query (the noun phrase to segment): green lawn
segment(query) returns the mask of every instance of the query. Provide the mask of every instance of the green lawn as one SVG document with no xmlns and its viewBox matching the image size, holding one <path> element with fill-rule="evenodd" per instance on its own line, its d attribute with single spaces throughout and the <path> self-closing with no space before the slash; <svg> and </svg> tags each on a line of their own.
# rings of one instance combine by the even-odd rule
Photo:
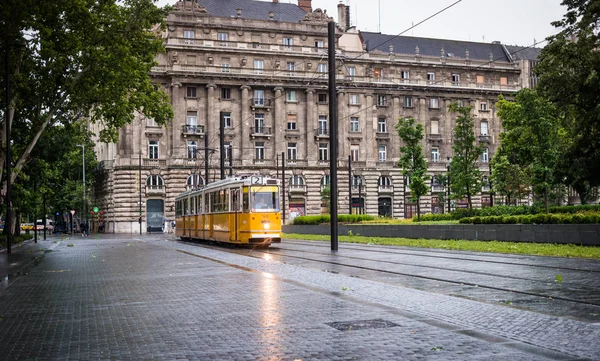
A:
<svg viewBox="0 0 600 361">
<path fill-rule="evenodd" d="M 545 244 L 491 241 L 449 240 L 392 238 L 339 235 L 339 242 L 410 247 L 433 248 L 451 250 L 519 254 L 542 256 L 548 256 L 578 258 L 600 259 L 600 247 L 559 244 Z M 324 241 L 330 241 L 330 235 L 289 234 L 284 234 L 283 238 L 294 239 Z"/>
</svg>

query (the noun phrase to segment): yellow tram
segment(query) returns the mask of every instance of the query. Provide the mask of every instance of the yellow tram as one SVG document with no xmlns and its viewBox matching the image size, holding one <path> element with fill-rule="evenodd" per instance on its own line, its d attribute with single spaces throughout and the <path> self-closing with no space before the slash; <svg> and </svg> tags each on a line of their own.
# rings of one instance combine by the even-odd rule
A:
<svg viewBox="0 0 600 361">
<path fill-rule="evenodd" d="M 281 243 L 281 216 L 279 206 L 279 180 L 259 175 L 228 178 L 212 183 L 199 189 L 187 191 L 177 196 L 175 203 L 176 217 L 176 235 L 185 240 L 198 239 L 246 245 L 268 246 L 272 243 Z"/>
</svg>

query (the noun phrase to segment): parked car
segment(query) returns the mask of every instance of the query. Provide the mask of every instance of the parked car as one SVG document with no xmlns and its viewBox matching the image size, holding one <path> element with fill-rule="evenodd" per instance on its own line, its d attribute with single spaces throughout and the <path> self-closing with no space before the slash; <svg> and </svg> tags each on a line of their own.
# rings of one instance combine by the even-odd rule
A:
<svg viewBox="0 0 600 361">
<path fill-rule="evenodd" d="M 54 225 L 52 220 L 48 219 L 46 219 L 46 229 L 47 231 L 51 231 L 54 229 Z M 44 229 L 44 224 L 43 220 L 39 219 L 36 222 L 36 230 L 40 231 Z"/>
<path fill-rule="evenodd" d="M 20 227 L 22 228 L 20 229 L 24 231 L 31 230 L 33 229 L 33 223 L 22 223 Z"/>
</svg>

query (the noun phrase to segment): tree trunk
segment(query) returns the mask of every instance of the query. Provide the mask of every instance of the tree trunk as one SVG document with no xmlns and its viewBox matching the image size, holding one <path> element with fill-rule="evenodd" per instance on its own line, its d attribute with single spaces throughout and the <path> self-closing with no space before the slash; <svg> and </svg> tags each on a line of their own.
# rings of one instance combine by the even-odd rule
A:
<svg viewBox="0 0 600 361">
<path fill-rule="evenodd" d="M 417 220 L 420 221 L 420 198 L 421 197 L 417 198 Z"/>
<path fill-rule="evenodd" d="M 20 216 L 21 215 L 20 211 L 13 211 L 13 216 L 11 220 L 11 224 L 14 225 L 13 232 L 13 237 L 21 236 L 20 235 L 21 231 L 21 227 Z"/>
<path fill-rule="evenodd" d="M 545 213 L 548 214 L 549 212 L 548 195 L 548 191 L 546 188 L 544 191 L 544 197 L 545 209 Z"/>
</svg>

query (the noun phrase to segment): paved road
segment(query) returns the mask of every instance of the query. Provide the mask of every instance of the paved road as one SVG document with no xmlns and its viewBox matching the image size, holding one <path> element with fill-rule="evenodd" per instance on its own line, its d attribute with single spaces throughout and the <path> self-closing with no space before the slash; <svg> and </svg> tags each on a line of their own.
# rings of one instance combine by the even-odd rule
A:
<svg viewBox="0 0 600 361">
<path fill-rule="evenodd" d="M 172 236 L 135 236 L 51 238 L 38 246 L 29 244 L 14 249 L 10 259 L 0 252 L 0 273 L 12 273 L 0 289 L 0 360 L 405 360 L 589 360 L 600 359 L 600 326 L 596 323 L 549 315 L 422 290 L 286 263 L 265 257 L 258 258 L 176 242 Z M 23 274 L 15 276 L 18 268 Z"/>
</svg>

